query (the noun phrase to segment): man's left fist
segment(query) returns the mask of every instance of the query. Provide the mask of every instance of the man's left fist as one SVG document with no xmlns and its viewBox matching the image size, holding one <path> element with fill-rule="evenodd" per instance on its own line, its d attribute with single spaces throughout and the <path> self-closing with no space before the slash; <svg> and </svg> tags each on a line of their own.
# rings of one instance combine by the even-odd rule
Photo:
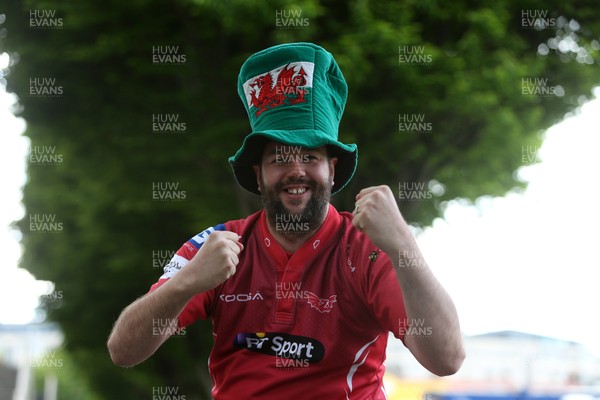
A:
<svg viewBox="0 0 600 400">
<path fill-rule="evenodd" d="M 369 187 L 362 190 L 357 194 L 352 223 L 355 227 L 364 232 L 371 240 L 378 247 L 389 255 L 398 254 L 404 243 L 412 237 L 409 229 L 401 214 L 392 191 L 387 185 Z"/>
</svg>

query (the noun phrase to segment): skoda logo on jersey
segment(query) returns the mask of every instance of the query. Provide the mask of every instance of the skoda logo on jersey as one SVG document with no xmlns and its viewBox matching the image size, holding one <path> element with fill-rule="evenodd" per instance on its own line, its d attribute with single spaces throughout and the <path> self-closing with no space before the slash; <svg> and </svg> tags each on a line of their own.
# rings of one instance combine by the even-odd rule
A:
<svg viewBox="0 0 600 400">
<path fill-rule="evenodd" d="M 265 332 L 257 333 L 238 333 L 234 340 L 234 346 L 246 349 L 251 351 L 278 357 L 291 359 L 306 360 L 310 363 L 316 363 L 323 359 L 325 350 L 323 344 L 316 339 L 303 336 L 293 335 L 283 333 Z"/>
</svg>

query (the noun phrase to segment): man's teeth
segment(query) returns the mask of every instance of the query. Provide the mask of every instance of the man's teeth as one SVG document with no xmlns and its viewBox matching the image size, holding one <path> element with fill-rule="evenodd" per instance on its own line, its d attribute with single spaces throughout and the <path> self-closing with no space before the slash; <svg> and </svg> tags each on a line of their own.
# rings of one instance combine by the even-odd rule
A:
<svg viewBox="0 0 600 400">
<path fill-rule="evenodd" d="M 291 189 L 287 189 L 287 192 L 291 194 L 301 194 L 305 192 L 306 190 L 306 188 L 289 188 Z"/>
</svg>

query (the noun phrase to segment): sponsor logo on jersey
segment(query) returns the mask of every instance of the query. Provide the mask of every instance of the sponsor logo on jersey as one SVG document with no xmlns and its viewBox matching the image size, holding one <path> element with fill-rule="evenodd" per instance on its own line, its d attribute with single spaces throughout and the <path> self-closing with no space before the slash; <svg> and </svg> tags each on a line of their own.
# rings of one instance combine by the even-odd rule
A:
<svg viewBox="0 0 600 400">
<path fill-rule="evenodd" d="M 372 262 L 376 261 L 378 257 L 378 252 L 374 250 L 370 253 L 369 258 L 371 261 Z"/>
<path fill-rule="evenodd" d="M 259 332 L 257 333 L 238 333 L 234 340 L 234 346 L 249 350 L 250 351 L 287 359 L 305 360 L 309 363 L 316 363 L 323 359 L 325 351 L 323 344 L 319 341 L 313 338 L 283 333 L 269 332 Z"/>
<path fill-rule="evenodd" d="M 264 299 L 260 292 L 253 293 L 252 291 L 248 293 L 230 294 L 221 294 L 219 297 L 220 300 L 226 302 L 245 302 L 259 300 L 264 300 Z"/>
<path fill-rule="evenodd" d="M 333 295 L 326 298 L 320 298 L 312 292 L 306 291 L 307 296 L 306 299 L 307 299 L 307 303 L 311 305 L 311 307 L 317 309 L 321 313 L 328 313 L 332 310 L 334 305 L 337 301 L 337 295 Z"/>
</svg>

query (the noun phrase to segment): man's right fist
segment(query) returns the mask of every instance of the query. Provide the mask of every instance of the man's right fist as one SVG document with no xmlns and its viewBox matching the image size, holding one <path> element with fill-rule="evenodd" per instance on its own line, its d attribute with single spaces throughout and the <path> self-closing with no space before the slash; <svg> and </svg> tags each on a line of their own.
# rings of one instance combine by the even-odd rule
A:
<svg viewBox="0 0 600 400">
<path fill-rule="evenodd" d="M 236 267 L 239 262 L 238 256 L 244 247 L 238 240 L 240 238 L 237 233 L 226 231 L 214 231 L 208 237 L 191 261 L 175 275 L 181 284 L 194 295 L 217 287 L 233 275 L 236 271 Z"/>
</svg>

